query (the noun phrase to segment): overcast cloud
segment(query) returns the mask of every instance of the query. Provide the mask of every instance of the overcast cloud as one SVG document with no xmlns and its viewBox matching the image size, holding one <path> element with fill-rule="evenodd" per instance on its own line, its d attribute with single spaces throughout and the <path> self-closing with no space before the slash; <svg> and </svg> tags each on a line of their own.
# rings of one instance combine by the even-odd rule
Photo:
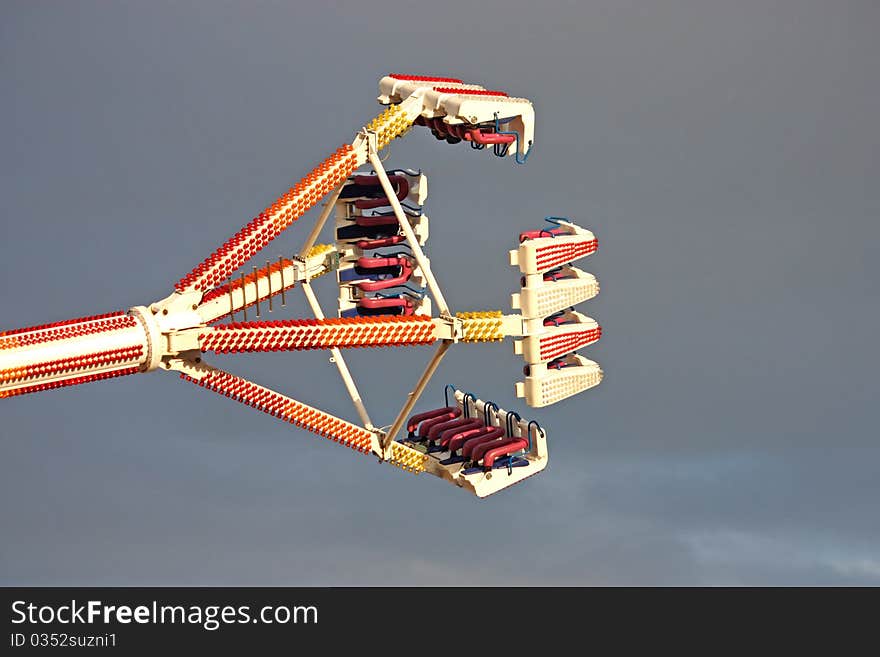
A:
<svg viewBox="0 0 880 657">
<path fill-rule="evenodd" d="M 482 502 L 429 476 L 415 478 L 159 372 L 0 402 L 0 584 L 265 584 L 880 584 L 880 449 L 878 445 L 878 265 L 880 182 L 880 4 L 873 0 L 813 0 L 516 2 L 452 0 L 418 9 L 410 2 L 195 3 L 5 2 L 0 7 L 0 276 L 0 329 L 131 307 L 166 296 L 176 280 L 376 114 L 377 79 L 391 71 L 457 76 L 534 100 L 537 114 L 536 146 L 526 166 L 437 142 L 421 129 L 392 145 L 390 165 L 423 168 L 429 177 L 430 257 L 454 310 L 505 309 L 519 276 L 504 260 L 518 233 L 550 214 L 567 216 L 597 232 L 601 251 L 581 265 L 599 277 L 603 293 L 581 309 L 604 325 L 603 341 L 583 352 L 603 365 L 607 380 L 593 391 L 533 413 L 549 430 L 550 466 L 542 475 Z M 212 357 L 212 361 L 295 397 L 353 418 L 354 414 L 326 353 Z M 507 344 L 454 347 L 420 407 L 438 406 L 447 381 L 517 409 L 512 388 L 523 364 Z M 373 417 L 389 423 L 430 352 L 398 349 L 351 354 Z M 271 245 L 266 257 L 293 252 L 307 231 L 301 224 Z M 299 299 L 283 317 L 307 314 Z M 332 280 L 318 290 L 332 304 Z"/>
</svg>

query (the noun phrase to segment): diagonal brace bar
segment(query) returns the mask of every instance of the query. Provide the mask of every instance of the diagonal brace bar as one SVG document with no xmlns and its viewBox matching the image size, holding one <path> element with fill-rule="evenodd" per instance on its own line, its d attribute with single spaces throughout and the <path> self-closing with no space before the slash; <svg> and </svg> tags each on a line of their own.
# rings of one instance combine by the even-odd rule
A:
<svg viewBox="0 0 880 657">
<path fill-rule="evenodd" d="M 441 362 L 452 341 L 444 340 L 435 352 L 413 390 L 409 393 L 407 399 L 389 430 L 380 441 L 384 453 L 393 442 L 419 398 Z"/>
</svg>

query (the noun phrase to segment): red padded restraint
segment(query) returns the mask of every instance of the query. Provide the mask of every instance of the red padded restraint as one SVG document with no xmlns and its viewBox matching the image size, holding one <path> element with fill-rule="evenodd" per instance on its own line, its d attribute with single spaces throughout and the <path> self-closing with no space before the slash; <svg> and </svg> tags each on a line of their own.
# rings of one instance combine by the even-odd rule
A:
<svg viewBox="0 0 880 657">
<path fill-rule="evenodd" d="M 444 407 L 427 411 L 411 416 L 407 423 L 407 431 L 412 432 L 417 428 L 420 423 L 426 420 L 437 418 L 444 415 L 446 419 L 452 419 L 461 415 L 461 410 L 456 407 Z"/>
<path fill-rule="evenodd" d="M 423 421 L 419 427 L 419 431 L 417 435 L 421 438 L 426 438 L 430 429 L 437 425 L 448 422 L 456 417 L 461 416 L 461 411 L 456 408 L 451 417 L 444 415 L 440 415 Z"/>
<path fill-rule="evenodd" d="M 443 423 L 433 425 L 427 434 L 428 440 L 432 442 L 437 440 L 443 432 L 452 429 L 475 428 L 482 425 L 482 421 L 476 418 L 460 418 Z"/>
<path fill-rule="evenodd" d="M 499 427 L 482 427 L 476 430 L 469 430 L 453 436 L 449 442 L 448 447 L 451 452 L 458 451 L 468 440 L 479 438 L 493 439 L 504 435 L 504 431 Z"/>
</svg>

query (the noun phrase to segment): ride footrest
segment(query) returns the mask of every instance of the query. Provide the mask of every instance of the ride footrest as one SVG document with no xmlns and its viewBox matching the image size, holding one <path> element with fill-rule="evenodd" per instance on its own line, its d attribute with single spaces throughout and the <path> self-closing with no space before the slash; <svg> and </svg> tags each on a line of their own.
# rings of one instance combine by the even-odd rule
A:
<svg viewBox="0 0 880 657">
<path fill-rule="evenodd" d="M 530 407 L 541 407 L 553 404 L 598 385 L 604 376 L 598 363 L 576 354 L 570 354 L 545 364 L 535 364 L 527 366 L 526 380 L 516 383 L 516 393 L 518 397 L 524 397 Z"/>
<path fill-rule="evenodd" d="M 545 317 L 564 309 L 595 297 L 599 291 L 599 285 L 595 276 L 574 267 L 562 267 L 555 271 L 552 277 L 544 277 L 537 282 L 527 281 L 527 285 L 521 288 L 520 292 L 512 295 L 511 302 L 513 309 L 521 309 L 524 318 Z"/>
</svg>

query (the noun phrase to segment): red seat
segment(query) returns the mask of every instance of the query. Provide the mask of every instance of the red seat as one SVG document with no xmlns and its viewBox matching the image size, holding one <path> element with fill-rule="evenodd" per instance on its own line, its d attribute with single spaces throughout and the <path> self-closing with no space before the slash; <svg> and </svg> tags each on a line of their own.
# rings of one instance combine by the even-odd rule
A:
<svg viewBox="0 0 880 657">
<path fill-rule="evenodd" d="M 445 430 L 440 434 L 436 442 L 442 447 L 448 447 L 452 440 L 463 435 L 471 436 L 485 428 L 481 421 L 477 424 L 473 425 L 466 425 L 462 427 L 456 427 Z"/>
<path fill-rule="evenodd" d="M 453 419 L 461 415 L 461 411 L 456 408 L 455 410 L 450 412 L 451 416 L 445 415 L 439 415 L 423 421 L 418 428 L 417 436 L 421 439 L 426 438 L 429 430 L 436 425 L 448 422 Z"/>
<path fill-rule="evenodd" d="M 356 245 L 359 249 L 366 250 L 399 244 L 406 240 L 405 236 L 399 235 L 394 235 L 389 237 L 357 241 Z"/>
<path fill-rule="evenodd" d="M 491 468 L 497 458 L 511 454 L 526 448 L 528 445 L 528 441 L 522 438 L 506 438 L 498 441 L 484 443 L 476 447 L 471 454 L 472 460 L 475 463 L 483 460 L 484 467 Z"/>
<path fill-rule="evenodd" d="M 414 311 L 414 307 L 412 303 L 408 298 L 394 297 L 370 297 L 361 299 L 358 304 L 359 313 L 364 315 L 363 310 L 370 311 L 376 311 L 381 312 L 387 309 L 389 314 L 393 314 L 396 309 L 400 311 L 396 314 L 408 316 L 413 315 Z"/>
<path fill-rule="evenodd" d="M 493 439 L 504 435 L 504 431 L 499 427 L 494 427 L 484 426 L 479 428 L 462 432 L 452 436 L 447 446 L 450 452 L 455 452 L 461 448 L 469 439 L 480 438 Z"/>
<path fill-rule="evenodd" d="M 396 225 L 398 222 L 395 215 L 391 214 L 392 215 L 384 215 L 366 216 L 360 215 L 355 218 L 356 225 L 364 227 L 371 227 Z"/>
<path fill-rule="evenodd" d="M 399 268 L 399 273 L 391 278 L 382 279 L 374 281 L 369 281 L 357 284 L 362 291 L 369 292 L 381 290 L 399 286 L 405 284 L 411 278 L 413 271 L 412 261 L 408 258 L 404 257 L 362 257 L 357 260 L 357 265 L 361 270 L 378 269 Z"/>
<path fill-rule="evenodd" d="M 421 433 L 422 436 L 426 436 L 429 442 L 433 442 L 437 440 L 443 432 L 452 429 L 457 429 L 476 428 L 482 425 L 482 420 L 475 418 L 459 418 L 432 425 L 425 435 L 424 429 Z"/>
<path fill-rule="evenodd" d="M 411 433 L 415 431 L 419 424 L 424 421 L 446 415 L 445 419 L 451 419 L 456 417 L 462 413 L 457 407 L 443 407 L 445 408 L 435 409 L 414 415 L 407 421 L 407 431 Z"/>
<path fill-rule="evenodd" d="M 529 239 L 535 239 L 543 237 L 553 237 L 557 235 L 565 234 L 565 229 L 561 228 L 551 228 L 549 229 L 545 228 L 534 230 L 530 230 L 521 232 L 519 237 L 520 243 Z"/>
<path fill-rule="evenodd" d="M 489 432 L 483 435 L 472 438 L 465 442 L 462 448 L 461 455 L 473 461 L 472 454 L 475 448 L 485 443 L 491 443 L 504 436 L 504 430 L 499 427 L 496 427 L 497 431 Z"/>
<path fill-rule="evenodd" d="M 388 177 L 392 186 L 396 188 L 396 195 L 399 201 L 403 201 L 409 193 L 409 183 L 405 177 L 397 175 L 392 175 Z M 355 201 L 355 206 L 359 209 L 368 209 L 390 205 L 387 199 L 384 195 L 377 198 L 359 199 Z M 377 176 L 356 176 L 354 180 L 355 184 L 366 186 L 376 186 L 378 192 L 385 193 Z"/>
<path fill-rule="evenodd" d="M 468 437 L 471 437 L 486 428 L 482 426 L 475 427 L 455 428 L 444 431 L 440 436 L 438 444 L 444 448 L 448 448 L 452 441 L 458 441 L 459 444 Z"/>
</svg>

